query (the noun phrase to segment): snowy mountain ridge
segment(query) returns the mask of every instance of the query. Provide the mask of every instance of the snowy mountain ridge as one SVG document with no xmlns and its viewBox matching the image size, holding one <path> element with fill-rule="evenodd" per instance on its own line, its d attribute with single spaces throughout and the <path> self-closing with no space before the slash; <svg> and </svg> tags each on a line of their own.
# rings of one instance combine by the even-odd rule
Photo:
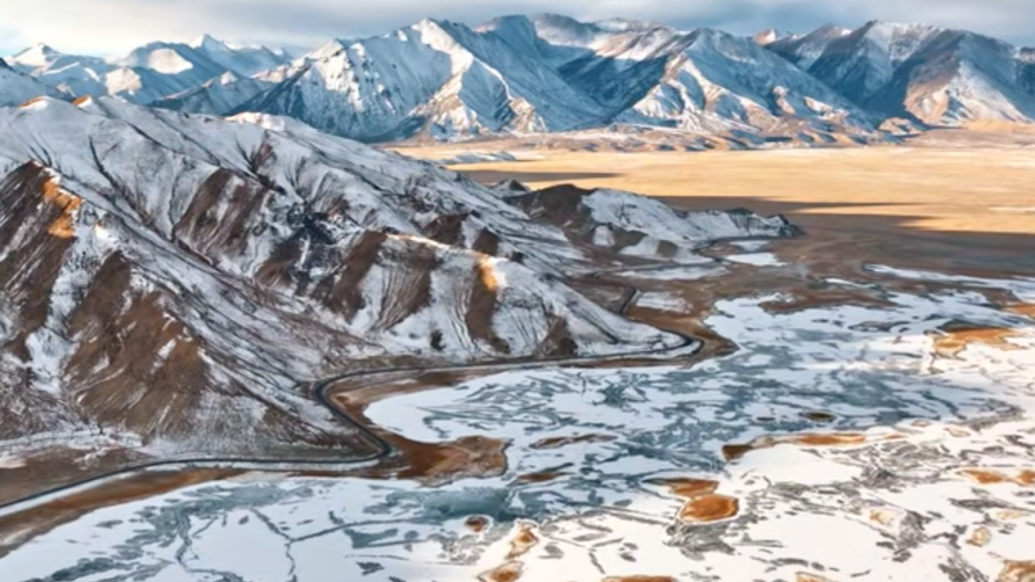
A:
<svg viewBox="0 0 1035 582">
<path fill-rule="evenodd" d="M 139 104 L 147 104 L 175 94 L 195 89 L 228 72 L 245 78 L 286 63 L 289 58 L 264 47 L 233 46 L 205 35 L 188 43 L 154 42 L 135 49 L 124 57 L 113 59 L 63 53 L 43 43 L 37 44 L 6 59 L 13 69 L 72 96 L 118 96 Z M 0 100 L 0 104 L 13 105 L 9 100 Z"/>
<path fill-rule="evenodd" d="M 857 29 L 849 31 L 832 27 L 823 27 L 807 35 L 780 38 L 766 44 L 767 48 L 783 56 L 867 110 L 884 117 L 902 117 L 933 125 L 963 125 L 969 122 L 985 120 L 1027 123 L 1035 122 L 1035 87 L 1031 82 L 1033 69 L 1029 58 L 1030 50 L 969 31 L 945 29 L 925 25 L 872 21 Z"/>
<path fill-rule="evenodd" d="M 486 135 L 555 133 L 622 126 L 670 129 L 690 134 L 740 136 L 753 143 L 771 137 L 810 143 L 895 141 L 894 135 L 881 129 L 882 122 L 893 117 L 922 125 L 964 125 L 977 120 L 1035 123 L 1035 61 L 1032 51 L 975 33 L 920 25 L 872 21 L 854 30 L 828 25 L 806 34 L 785 34 L 769 29 L 750 39 L 707 28 L 681 30 L 654 23 L 619 19 L 586 23 L 559 14 L 504 15 L 477 27 L 432 18 L 382 35 L 357 39 L 335 39 L 295 59 L 283 51 L 227 43 L 205 35 L 186 43 L 154 42 L 113 60 L 64 54 L 40 44 L 6 59 L 18 76 L 7 75 L 0 83 L 0 104 L 15 105 L 33 87 L 21 77 L 26 75 L 52 88 L 51 95 L 111 96 L 184 112 L 223 115 L 252 112 L 291 116 L 325 132 L 373 143 L 411 139 L 456 140 Z"/>
</svg>

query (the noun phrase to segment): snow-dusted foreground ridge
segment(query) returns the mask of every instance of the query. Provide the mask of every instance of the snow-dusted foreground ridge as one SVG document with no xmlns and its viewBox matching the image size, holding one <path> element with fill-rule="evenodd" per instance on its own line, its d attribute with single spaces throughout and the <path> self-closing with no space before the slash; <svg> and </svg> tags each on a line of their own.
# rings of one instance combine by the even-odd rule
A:
<svg viewBox="0 0 1035 582">
<path fill-rule="evenodd" d="M 741 347 L 737 353 L 686 369 L 552 370 L 507 373 L 432 391 L 382 400 L 368 411 L 371 420 L 418 441 L 436 442 L 476 435 L 509 441 L 503 474 L 427 488 L 410 482 L 262 478 L 207 485 L 94 512 L 0 558 L 0 568 L 15 579 L 210 580 L 322 582 L 331 578 L 392 582 L 649 580 L 653 581 L 774 580 L 821 582 L 910 580 L 1022 582 L 1035 570 L 1035 456 L 1035 392 L 1030 371 L 1035 364 L 1035 319 L 993 308 L 979 289 L 1009 290 L 1029 305 L 1035 302 L 1035 281 L 966 281 L 968 288 L 915 295 L 887 291 L 890 307 L 830 306 L 777 315 L 763 308 L 779 296 L 721 301 L 706 323 Z M 957 343 L 948 331 L 963 320 L 974 330 L 1002 330 L 1003 334 L 959 333 L 975 341 Z M 929 278 L 929 274 L 885 271 L 890 276 Z"/>
<path fill-rule="evenodd" d="M 627 259 L 612 246 L 578 240 L 571 232 L 532 217 L 497 193 L 449 171 L 322 133 L 294 120 L 251 114 L 228 120 L 148 108 L 109 98 L 65 102 L 45 97 L 0 113 L 0 307 L 0 442 L 27 455 L 56 446 L 74 446 L 73 459 L 88 455 L 90 467 L 131 449 L 130 461 L 190 455 L 252 457 L 287 446 L 347 457 L 349 433 L 298 383 L 366 369 L 535 357 L 587 358 L 611 354 L 658 352 L 686 344 L 688 339 L 629 321 L 567 286 L 566 275 L 622 264 Z M 780 218 L 769 229 L 743 231 L 752 236 L 782 236 Z M 700 238 L 708 234 L 687 217 L 684 228 Z M 648 204 L 647 199 L 625 194 L 630 204 Z"/>
</svg>

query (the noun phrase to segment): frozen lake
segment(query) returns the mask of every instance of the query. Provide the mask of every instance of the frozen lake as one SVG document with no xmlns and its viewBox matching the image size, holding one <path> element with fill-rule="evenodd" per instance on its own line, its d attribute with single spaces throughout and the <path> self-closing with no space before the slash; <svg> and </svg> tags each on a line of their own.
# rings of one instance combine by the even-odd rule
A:
<svg viewBox="0 0 1035 582">
<path fill-rule="evenodd" d="M 762 306 L 778 295 L 720 302 L 706 325 L 739 346 L 737 353 L 686 368 L 550 369 L 499 374 L 453 386 L 378 401 L 366 412 L 372 422 L 416 441 L 438 442 L 476 435 L 507 440 L 505 471 L 496 477 L 458 480 L 435 488 L 408 481 L 294 478 L 265 475 L 193 487 L 162 496 L 98 510 L 28 542 L 0 560 L 3 581 L 306 582 L 600 581 L 605 580 L 749 581 L 1028 580 L 1035 563 L 1035 321 L 997 308 L 973 289 L 919 295 L 887 292 L 890 309 L 842 305 L 775 315 Z M 1011 290 L 1024 301 L 1035 302 L 1035 281 L 959 281 Z M 937 330 L 962 320 L 976 331 L 957 347 Z M 929 275 L 885 270 L 885 276 L 923 278 Z"/>
</svg>

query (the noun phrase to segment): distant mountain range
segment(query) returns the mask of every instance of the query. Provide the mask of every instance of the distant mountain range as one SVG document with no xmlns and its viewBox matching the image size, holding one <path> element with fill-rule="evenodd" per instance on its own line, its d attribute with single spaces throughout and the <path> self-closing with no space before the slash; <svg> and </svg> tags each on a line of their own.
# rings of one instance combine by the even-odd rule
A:
<svg viewBox="0 0 1035 582">
<path fill-rule="evenodd" d="M 870 22 L 855 30 L 826 26 L 801 36 L 765 31 L 751 39 L 708 28 L 685 31 L 650 23 L 624 20 L 584 23 L 561 15 L 503 16 L 476 28 L 431 18 L 384 35 L 356 40 L 334 40 L 297 59 L 280 50 L 232 45 L 206 36 L 190 43 L 151 43 L 118 60 L 64 54 L 42 44 L 8 58 L 0 70 L 0 104 L 17 104 L 36 94 L 65 97 L 118 96 L 134 103 L 193 113 L 228 115 L 251 112 L 289 116 L 326 132 L 371 143 L 417 138 L 446 140 L 504 133 L 542 133 L 643 126 L 750 140 L 788 137 L 812 144 L 847 139 L 861 142 L 882 140 L 927 126 L 960 126 L 976 121 L 1035 124 L 1035 51 L 971 32 L 916 25 Z"/>
</svg>

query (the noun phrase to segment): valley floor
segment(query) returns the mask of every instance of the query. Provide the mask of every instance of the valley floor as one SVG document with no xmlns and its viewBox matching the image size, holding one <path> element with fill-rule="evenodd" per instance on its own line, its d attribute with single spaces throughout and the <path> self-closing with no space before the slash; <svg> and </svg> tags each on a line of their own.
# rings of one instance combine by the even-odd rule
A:
<svg viewBox="0 0 1035 582">
<path fill-rule="evenodd" d="M 453 165 L 454 169 L 486 184 L 514 178 L 536 189 L 569 182 L 585 188 L 603 187 L 623 189 L 658 197 L 681 209 L 723 209 L 742 206 L 763 214 L 781 213 L 825 243 L 866 244 L 869 260 L 931 260 L 956 268 L 988 268 L 994 272 L 1035 269 L 1035 197 L 1031 188 L 1035 177 L 1035 152 L 1026 148 L 969 147 L 957 137 L 957 147 L 882 146 L 829 149 L 792 149 L 753 151 L 601 153 L 542 150 L 512 152 L 520 160 Z M 431 147 L 398 149 L 407 155 L 429 159 L 451 159 L 461 152 L 454 144 Z M 497 152 L 507 144 L 487 143 L 469 152 Z M 902 244 L 909 245 L 909 253 L 902 252 Z"/>
<path fill-rule="evenodd" d="M 808 232 L 802 239 L 721 243 L 707 250 L 718 263 L 614 273 L 604 279 L 638 287 L 629 316 L 703 339 L 704 350 L 659 363 L 630 361 L 609 368 L 561 367 L 378 378 L 367 385 L 342 385 L 329 396 L 400 449 L 391 462 L 358 469 L 350 476 L 245 474 L 186 477 L 150 476 L 146 485 L 108 488 L 107 494 L 45 506 L 31 519 L 0 518 L 0 569 L 4 579 L 301 582 L 329 580 L 531 582 L 671 582 L 745 580 L 816 582 L 915 580 L 1022 582 L 1035 574 L 1035 301 L 1035 207 L 1028 189 L 1035 179 L 1035 157 L 1027 151 L 870 148 L 693 154 L 593 154 L 544 152 L 541 160 L 461 166 L 462 171 L 484 182 L 513 177 L 536 186 L 567 182 L 639 191 L 688 209 L 745 207 L 786 214 Z"/>
</svg>

